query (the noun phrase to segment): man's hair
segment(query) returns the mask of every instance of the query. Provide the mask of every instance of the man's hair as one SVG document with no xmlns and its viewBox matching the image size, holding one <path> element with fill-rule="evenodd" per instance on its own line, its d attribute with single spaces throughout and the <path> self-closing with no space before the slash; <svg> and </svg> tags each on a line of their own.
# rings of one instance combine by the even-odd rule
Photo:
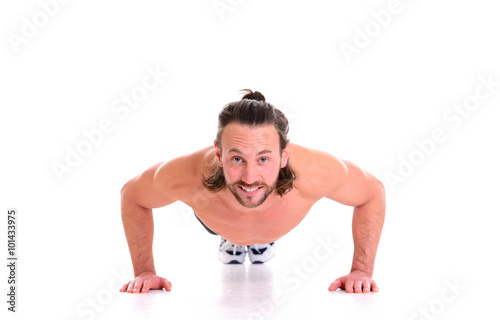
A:
<svg viewBox="0 0 500 320">
<path fill-rule="evenodd" d="M 289 140 L 287 136 L 289 129 L 288 120 L 282 112 L 266 101 L 264 95 L 257 91 L 254 92 L 249 89 L 244 89 L 245 94 L 241 100 L 226 104 L 218 117 L 218 128 L 216 138 L 217 147 L 221 150 L 221 138 L 223 130 L 228 124 L 233 122 L 254 127 L 270 124 L 274 125 L 279 135 L 280 143 L 280 155 L 281 155 Z M 210 173 L 208 177 L 202 176 L 203 184 L 210 192 L 217 192 L 222 190 L 227 187 L 223 171 L 223 168 L 219 166 L 215 158 Z M 286 166 L 280 169 L 276 186 L 276 191 L 281 197 L 292 189 L 294 180 L 297 179 L 297 174 L 287 161 Z"/>
</svg>

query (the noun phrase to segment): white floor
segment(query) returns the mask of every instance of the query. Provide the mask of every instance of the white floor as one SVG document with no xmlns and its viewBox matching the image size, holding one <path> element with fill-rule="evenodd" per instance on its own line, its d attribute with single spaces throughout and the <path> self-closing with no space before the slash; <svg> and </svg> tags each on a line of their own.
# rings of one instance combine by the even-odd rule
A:
<svg viewBox="0 0 500 320">
<path fill-rule="evenodd" d="M 295 288 L 284 283 L 277 277 L 282 273 L 276 266 L 268 265 L 248 265 L 244 266 L 224 265 L 219 265 L 210 270 L 192 278 L 183 278 L 177 279 L 176 288 L 171 292 L 156 292 L 146 295 L 123 294 L 116 296 L 116 301 L 102 314 L 103 318 L 130 315 L 148 318 L 162 318 L 168 314 L 174 314 L 175 318 L 186 319 L 329 319 L 335 316 L 343 315 L 361 319 L 368 315 L 372 318 L 384 314 L 383 309 L 387 301 L 383 294 L 349 295 L 344 292 L 331 293 L 326 290 L 328 283 L 323 283 L 318 279 L 305 283 L 301 283 Z"/>
<path fill-rule="evenodd" d="M 329 284 L 349 266 L 349 262 L 341 247 L 321 251 L 321 260 L 314 252 L 324 244 L 328 237 L 323 235 L 295 249 L 281 247 L 274 260 L 264 265 L 222 265 L 213 254 L 211 258 L 203 254 L 201 262 L 188 258 L 183 261 L 182 253 L 173 254 L 171 266 L 163 270 L 163 275 L 173 282 L 172 292 L 156 291 L 146 294 L 134 294 L 116 293 L 108 300 L 107 294 L 97 290 L 91 297 L 95 297 L 102 310 L 94 312 L 97 319 L 122 318 L 163 319 L 171 317 L 177 319 L 382 319 L 461 319 L 486 318 L 494 312 L 500 295 L 495 280 L 488 278 L 499 270 L 498 258 L 489 257 L 479 258 L 470 257 L 476 261 L 470 263 L 465 256 L 461 265 L 456 264 L 453 254 L 442 253 L 442 258 L 431 258 L 436 252 L 423 238 L 421 249 L 414 252 L 396 252 L 394 246 L 387 243 L 379 258 L 378 271 L 374 276 L 381 288 L 380 293 L 360 294 L 349 294 L 344 291 L 331 292 L 327 290 Z M 185 245 L 185 254 L 195 250 L 189 246 Z M 95 283 L 97 288 L 102 287 L 106 282 Z M 467 255 L 473 252 L 464 249 L 463 254 Z M 77 312 L 78 318 L 82 318 L 83 313 Z M 90 311 L 88 303 L 87 308 L 79 310 Z M 434 247 L 440 247 L 436 240 Z"/>
<path fill-rule="evenodd" d="M 458 212 L 454 223 L 428 218 L 405 222 L 395 213 L 401 210 L 400 201 L 407 202 L 403 193 L 398 199 L 393 199 L 379 250 L 374 278 L 381 288 L 380 292 L 367 294 L 348 294 L 343 291 L 330 292 L 326 289 L 335 278 L 343 275 L 349 270 L 352 247 L 350 235 L 350 208 L 338 206 L 328 201 L 318 203 L 301 225 L 277 242 L 276 256 L 266 265 L 223 265 L 217 260 L 218 237 L 209 235 L 182 206 L 159 210 L 155 217 L 155 256 L 157 272 L 174 283 L 172 292 L 154 291 L 147 294 L 130 294 L 117 292 L 121 284 L 131 279 L 131 271 L 124 236 L 116 232 L 115 237 L 100 237 L 99 232 L 87 232 L 90 222 L 82 222 L 81 231 L 72 231 L 72 237 L 62 230 L 58 235 L 48 235 L 52 239 L 70 239 L 69 243 L 47 241 L 41 240 L 37 252 L 30 250 L 38 245 L 34 242 L 24 244 L 24 253 L 20 258 L 18 308 L 19 319 L 35 318 L 42 315 L 57 319 L 272 319 L 460 319 L 486 318 L 494 313 L 500 296 L 495 278 L 500 266 L 498 256 L 491 251 L 491 242 L 498 243 L 498 236 L 495 232 L 496 226 L 484 224 Z M 426 217 L 443 209 L 438 207 L 428 213 L 420 210 L 426 205 L 416 205 L 406 211 L 407 217 L 420 213 Z M 469 233 L 465 230 L 480 226 L 484 233 Z M 107 228 L 119 230 L 119 219 L 115 219 L 116 227 L 106 222 Z"/>
</svg>

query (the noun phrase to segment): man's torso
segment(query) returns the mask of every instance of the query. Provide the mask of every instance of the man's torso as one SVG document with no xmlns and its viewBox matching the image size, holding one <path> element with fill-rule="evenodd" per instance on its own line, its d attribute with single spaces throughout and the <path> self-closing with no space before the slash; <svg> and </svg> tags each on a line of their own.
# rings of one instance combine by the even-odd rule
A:
<svg viewBox="0 0 500 320">
<path fill-rule="evenodd" d="M 316 152 L 306 148 L 290 144 L 290 163 L 298 173 L 298 178 L 294 184 L 294 188 L 281 198 L 274 192 L 263 204 L 256 208 L 245 208 L 239 204 L 227 188 L 216 193 L 209 192 L 202 184 L 202 175 L 207 175 L 215 155 L 213 148 L 206 148 L 185 157 L 176 170 L 177 174 L 182 170 L 182 175 L 177 177 L 173 180 L 183 180 L 182 184 L 177 181 L 170 189 L 175 190 L 173 197 L 185 203 L 191 207 L 202 222 L 209 228 L 231 242 L 240 245 L 248 245 L 258 243 L 269 243 L 279 239 L 299 224 L 305 217 L 314 203 L 324 196 L 321 189 L 325 179 L 321 172 L 323 164 L 314 162 L 318 157 Z"/>
</svg>

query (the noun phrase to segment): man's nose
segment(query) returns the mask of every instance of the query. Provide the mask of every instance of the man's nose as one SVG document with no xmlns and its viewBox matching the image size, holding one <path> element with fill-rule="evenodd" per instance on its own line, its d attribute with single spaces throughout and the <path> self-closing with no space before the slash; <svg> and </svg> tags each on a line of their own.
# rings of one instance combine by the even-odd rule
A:
<svg viewBox="0 0 500 320">
<path fill-rule="evenodd" d="M 241 180 L 247 184 L 250 185 L 256 181 L 256 169 L 254 164 L 247 163 L 244 170 Z"/>
</svg>

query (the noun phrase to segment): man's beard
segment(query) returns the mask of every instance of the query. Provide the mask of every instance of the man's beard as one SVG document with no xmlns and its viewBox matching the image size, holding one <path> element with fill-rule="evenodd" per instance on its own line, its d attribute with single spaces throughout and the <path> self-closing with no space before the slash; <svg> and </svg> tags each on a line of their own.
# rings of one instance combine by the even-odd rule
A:
<svg viewBox="0 0 500 320">
<path fill-rule="evenodd" d="M 241 181 L 241 180 L 235 183 L 229 184 L 227 186 L 230 191 L 241 205 L 247 208 L 254 208 L 260 206 L 276 188 L 278 177 L 271 186 L 268 185 L 263 182 L 257 182 L 249 185 Z M 261 187 L 263 194 L 260 199 L 252 203 L 252 196 L 246 196 L 245 195 L 243 199 L 237 192 L 237 191 L 240 186 L 244 187 L 248 189 L 252 189 L 256 187 Z"/>
</svg>

